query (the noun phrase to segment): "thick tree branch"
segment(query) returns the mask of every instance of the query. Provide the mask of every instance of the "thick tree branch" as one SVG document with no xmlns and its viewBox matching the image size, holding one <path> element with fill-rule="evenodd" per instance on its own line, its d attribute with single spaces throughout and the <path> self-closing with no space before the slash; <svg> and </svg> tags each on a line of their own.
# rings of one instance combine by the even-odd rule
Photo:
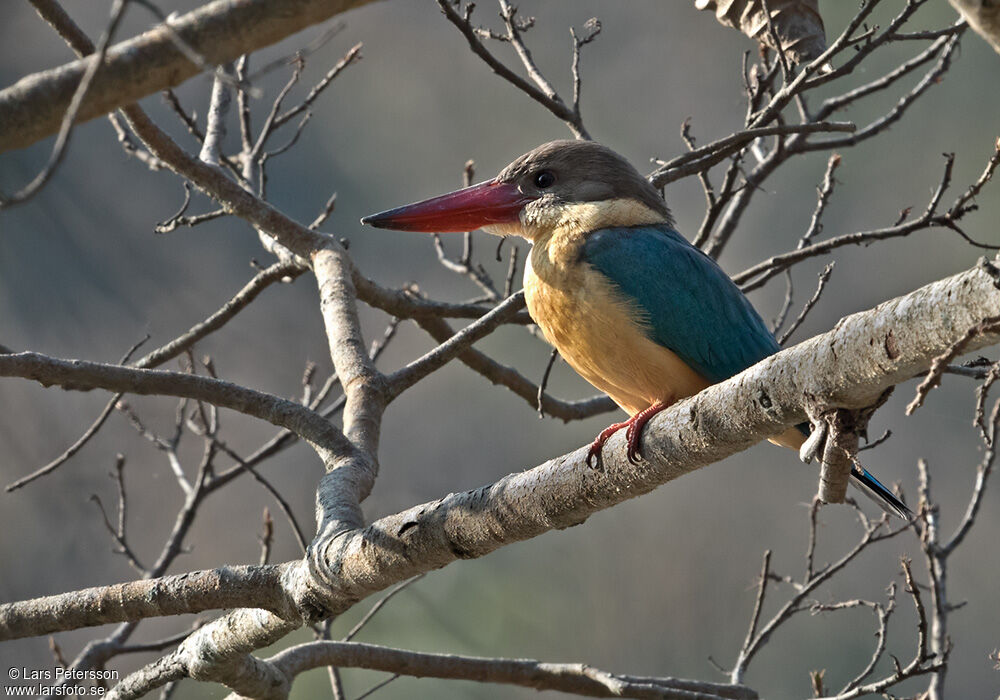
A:
<svg viewBox="0 0 1000 700">
<path fill-rule="evenodd" d="M 174 35 L 209 64 L 218 65 L 232 61 L 244 54 L 277 42 L 307 27 L 370 1 L 362 0 L 216 0 L 194 11 L 171 20 L 169 28 L 162 24 L 139 36 L 111 47 L 99 73 L 95 77 L 78 113 L 78 123 L 95 118 L 161 90 L 178 85 L 201 71 L 178 47 Z M 55 133 L 87 66 L 85 59 L 25 77 L 0 93 L 0 122 L 5 126 L 0 132 L 0 152 L 26 146 Z"/>
<path fill-rule="evenodd" d="M 604 467 L 600 472 L 586 466 L 586 446 L 527 471 L 513 474 L 489 486 L 411 508 L 316 547 L 325 551 L 325 560 L 310 560 L 325 569 L 324 578 L 332 586 L 322 607 L 329 613 L 339 613 L 370 593 L 458 559 L 479 557 L 510 543 L 582 522 L 590 515 L 741 450 L 804 420 L 804 396 L 831 407 L 863 408 L 874 404 L 885 390 L 924 371 L 970 327 L 977 325 L 1000 305 L 1000 291 L 985 264 L 954 277 L 939 281 L 875 308 L 843 319 L 834 330 L 773 356 L 733 378 L 663 411 L 651 421 L 643 437 L 644 462 L 630 467 L 624 456 L 624 436 L 613 436 L 605 449 Z M 970 351 L 999 341 L 997 332 L 977 336 L 965 349 Z"/>
<path fill-rule="evenodd" d="M 53 632 L 158 616 L 200 612 L 206 610 L 253 605 L 276 611 L 294 619 L 296 615 L 283 594 L 280 584 L 281 569 L 275 566 L 251 567 L 223 567 L 223 568 L 98 587 L 25 601 L 0 605 L 0 639 L 11 639 L 49 634 Z"/>
<path fill-rule="evenodd" d="M 609 439 L 601 471 L 586 465 L 587 445 L 527 471 L 514 473 L 489 486 L 450 496 L 383 518 L 362 529 L 341 531 L 314 542 L 310 558 L 282 566 L 282 587 L 306 617 L 342 612 L 367 595 L 459 559 L 480 557 L 500 547 L 581 522 L 595 512 L 650 491 L 660 485 L 741 450 L 804 419 L 803 396 L 837 407 L 862 408 L 873 404 L 888 387 L 926 371 L 933 361 L 1000 305 L 1000 288 L 986 261 L 978 267 L 842 320 L 835 329 L 773 356 L 731 379 L 713 386 L 657 415 L 648 425 L 643 438 L 644 461 L 637 465 L 627 463 L 622 435 Z M 979 335 L 965 347 L 969 351 L 1000 341 L 1000 332 Z M 191 592 L 179 585 L 176 595 L 194 608 Z M 65 630 L 90 621 L 80 616 L 76 624 L 47 622 Z M 35 600 L 7 605 L 5 610 L 35 605 Z M 322 596 L 314 586 L 313 576 L 323 577 Z M 30 635 L 38 622 L 18 633 Z M 197 603 L 200 611 L 213 605 Z"/>
<path fill-rule="evenodd" d="M 172 681 L 187 677 L 205 681 L 222 683 L 240 693 L 240 697 L 257 698 L 264 700 L 283 700 L 287 697 L 290 686 L 288 679 L 271 664 L 252 656 L 252 651 L 275 643 L 298 626 L 262 609 L 238 609 L 194 631 L 174 652 L 131 674 L 114 687 L 106 697 L 110 700 L 130 700 L 144 696 L 151 691 Z"/>
<path fill-rule="evenodd" d="M 314 256 L 312 261 L 319 289 L 320 303 L 332 361 L 346 398 L 344 413 L 344 433 L 352 445 L 352 450 L 336 455 L 337 461 L 326 464 L 329 472 L 321 481 L 317 493 L 317 506 L 320 529 L 331 533 L 347 528 L 357 528 L 364 522 L 359 503 L 371 492 L 378 471 L 377 452 L 383 412 L 388 402 L 384 375 L 376 369 L 363 339 L 357 314 L 356 295 L 351 276 L 352 266 L 343 249 L 337 245 L 337 249 L 320 249 Z"/>
</svg>

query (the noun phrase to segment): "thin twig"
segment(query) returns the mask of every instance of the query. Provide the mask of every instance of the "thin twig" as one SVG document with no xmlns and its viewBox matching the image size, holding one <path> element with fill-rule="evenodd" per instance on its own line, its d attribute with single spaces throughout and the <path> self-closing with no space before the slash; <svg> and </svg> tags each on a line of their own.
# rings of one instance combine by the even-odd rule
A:
<svg viewBox="0 0 1000 700">
<path fill-rule="evenodd" d="M 538 386 L 536 401 L 538 416 L 541 420 L 544 416 L 543 400 L 545 396 L 545 391 L 551 371 L 559 354 L 558 349 L 553 348 L 551 352 L 540 382 Z"/>
<path fill-rule="evenodd" d="M 320 82 L 315 85 L 303 101 L 274 119 L 274 127 L 278 128 L 299 114 L 309 109 L 313 103 L 331 83 L 335 79 L 350 65 L 361 59 L 361 50 L 364 44 L 359 42 L 348 50 L 346 54 L 331 68 Z"/>
<path fill-rule="evenodd" d="M 362 700 L 369 697 L 390 683 L 401 677 L 402 674 L 396 673 L 386 679 L 377 683 L 357 697 L 357 700 Z"/>
<path fill-rule="evenodd" d="M 759 138 L 776 135 L 805 134 L 828 132 L 854 132 L 857 126 L 849 122 L 817 122 L 802 124 L 787 124 L 747 129 L 677 156 L 668 161 L 656 161 L 660 166 L 646 177 L 652 185 L 658 188 L 682 178 L 709 168 L 744 148 L 750 142 Z"/>
<path fill-rule="evenodd" d="M 526 69 L 535 82 L 548 86 L 548 90 L 536 86 L 515 73 L 499 60 L 484 46 L 471 22 L 472 3 L 467 6 L 463 16 L 452 5 L 450 0 L 436 0 L 439 8 L 449 21 L 456 26 L 465 37 L 471 50 L 485 62 L 498 75 L 550 111 L 558 118 L 564 121 L 577 138 L 590 140 L 590 136 L 584 127 L 580 115 L 573 112 L 550 86 L 538 70 L 525 46 L 518 50 Z M 519 32 L 511 13 L 506 40 L 512 42 L 512 35 Z"/>
<path fill-rule="evenodd" d="M 265 565 L 269 562 L 274 532 L 274 522 L 266 505 L 263 510 L 262 521 L 262 533 L 258 537 L 261 544 L 261 553 L 258 562 L 261 566 Z"/>
<path fill-rule="evenodd" d="M 392 396 L 397 396 L 421 379 L 436 370 L 461 353 L 478 340 L 490 333 L 524 307 L 524 297 L 522 292 L 511 296 L 496 306 L 492 311 L 468 326 L 434 349 L 391 375 L 387 379 L 388 393 Z"/>
<path fill-rule="evenodd" d="M 342 639 L 342 641 L 347 642 L 351 641 L 390 600 L 399 593 L 425 576 L 425 572 L 418 575 L 392 588 L 378 600 Z"/>
<path fill-rule="evenodd" d="M 817 288 L 811 298 L 807 301 L 802 310 L 797 317 L 788 328 L 781 335 L 778 339 L 779 345 L 784 345 L 797 328 L 802 324 L 806 317 L 818 301 L 826 285 L 830 278 L 835 262 L 830 262 L 819 274 Z"/>
</svg>

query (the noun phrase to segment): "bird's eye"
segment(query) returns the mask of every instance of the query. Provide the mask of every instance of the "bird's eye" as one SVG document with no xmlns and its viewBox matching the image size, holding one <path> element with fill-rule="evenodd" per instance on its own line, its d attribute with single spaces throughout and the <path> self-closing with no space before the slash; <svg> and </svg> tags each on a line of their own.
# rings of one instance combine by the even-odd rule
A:
<svg viewBox="0 0 1000 700">
<path fill-rule="evenodd" d="M 535 174 L 533 178 L 533 182 L 536 187 L 540 189 L 545 189 L 552 186 L 555 181 L 555 175 L 550 171 L 544 170 Z"/>
</svg>

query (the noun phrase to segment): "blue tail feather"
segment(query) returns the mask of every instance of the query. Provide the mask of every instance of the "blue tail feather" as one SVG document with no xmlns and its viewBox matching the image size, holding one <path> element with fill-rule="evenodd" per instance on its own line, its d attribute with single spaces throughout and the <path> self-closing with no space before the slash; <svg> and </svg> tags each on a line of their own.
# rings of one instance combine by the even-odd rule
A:
<svg viewBox="0 0 1000 700">
<path fill-rule="evenodd" d="M 854 484 L 880 506 L 885 512 L 909 521 L 913 516 L 912 511 L 891 491 L 866 470 L 855 466 L 852 470 L 851 477 Z"/>
<path fill-rule="evenodd" d="M 854 465 L 851 472 L 852 483 L 886 512 L 905 520 L 910 520 L 913 516 L 912 512 L 895 494 L 864 468 Z M 800 432 L 807 436 L 810 432 L 810 426 L 807 422 L 796 426 Z"/>
</svg>

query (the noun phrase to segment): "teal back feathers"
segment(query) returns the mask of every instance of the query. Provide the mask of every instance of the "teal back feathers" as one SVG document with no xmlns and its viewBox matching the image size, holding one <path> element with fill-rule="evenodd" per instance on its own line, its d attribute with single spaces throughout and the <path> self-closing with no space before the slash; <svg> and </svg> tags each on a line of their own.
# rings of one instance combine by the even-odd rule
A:
<svg viewBox="0 0 1000 700">
<path fill-rule="evenodd" d="M 621 293 L 636 303 L 644 315 L 643 321 L 650 339 L 671 350 L 693 369 L 713 383 L 729 378 L 780 349 L 772 333 L 740 290 L 714 261 L 665 224 L 661 225 L 603 229 L 588 235 L 581 252 L 581 260 L 612 282 Z"/>
</svg>

